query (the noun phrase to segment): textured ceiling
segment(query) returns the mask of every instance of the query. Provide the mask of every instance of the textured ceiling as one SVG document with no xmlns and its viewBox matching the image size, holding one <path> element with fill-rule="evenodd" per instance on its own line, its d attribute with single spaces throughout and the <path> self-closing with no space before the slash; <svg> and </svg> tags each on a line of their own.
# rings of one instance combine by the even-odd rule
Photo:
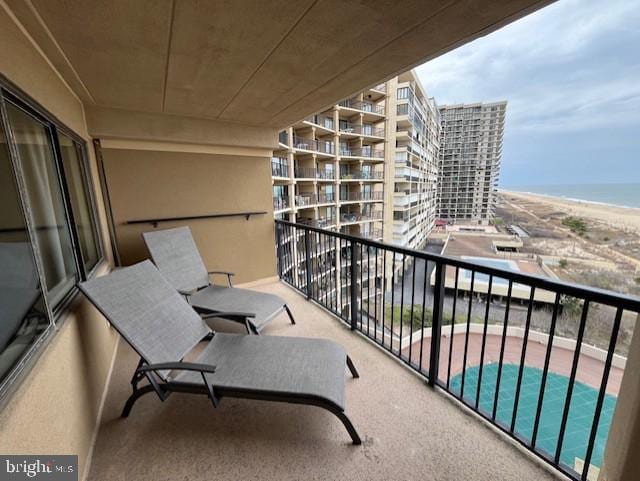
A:
<svg viewBox="0 0 640 481">
<path fill-rule="evenodd" d="M 72 0 L 7 0 L 19 19 L 72 87 L 85 102 L 98 106 L 220 120 L 275 127 L 285 126 L 323 107 L 492 30 L 550 2 L 529 0 L 473 0 L 463 1 L 409 0 L 402 2 L 378 0 L 233 0 L 211 1 L 179 0 L 122 0 L 100 1 Z"/>
</svg>

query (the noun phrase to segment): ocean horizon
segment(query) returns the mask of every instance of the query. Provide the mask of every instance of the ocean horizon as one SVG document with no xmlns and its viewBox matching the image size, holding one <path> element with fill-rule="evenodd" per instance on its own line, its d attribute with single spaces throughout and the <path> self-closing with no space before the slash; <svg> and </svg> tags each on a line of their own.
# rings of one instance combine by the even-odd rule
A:
<svg viewBox="0 0 640 481">
<path fill-rule="evenodd" d="M 604 183 L 600 184 L 569 184 L 535 185 L 499 186 L 500 190 L 537 194 L 556 197 L 571 200 L 610 205 L 629 208 L 640 208 L 640 183 Z"/>
</svg>

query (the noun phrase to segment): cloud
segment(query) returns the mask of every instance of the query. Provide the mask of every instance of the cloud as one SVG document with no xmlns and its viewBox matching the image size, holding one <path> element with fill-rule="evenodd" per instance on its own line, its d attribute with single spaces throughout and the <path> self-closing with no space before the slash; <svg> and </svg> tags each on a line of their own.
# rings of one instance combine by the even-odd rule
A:
<svg viewBox="0 0 640 481">
<path fill-rule="evenodd" d="M 521 139 L 528 135 L 539 140 L 551 135 L 571 136 L 572 144 L 555 142 L 553 147 L 562 151 L 559 155 L 567 159 L 584 154 L 578 151 L 582 138 L 591 140 L 600 130 L 615 131 L 627 149 L 618 151 L 616 155 L 629 159 L 630 164 L 636 161 L 638 142 L 632 142 L 630 136 L 639 137 L 640 121 L 640 3 L 636 1 L 614 0 L 561 0 L 520 20 L 418 67 L 416 71 L 427 91 L 440 104 L 508 100 L 505 142 L 509 147 L 503 159 L 503 166 L 508 167 L 507 154 L 514 156 L 513 161 L 544 162 L 543 142 L 538 141 L 541 150 L 536 153 L 534 144 L 529 143 L 526 148 L 509 141 L 509 137 Z M 625 134 L 631 141 L 625 142 Z"/>
</svg>

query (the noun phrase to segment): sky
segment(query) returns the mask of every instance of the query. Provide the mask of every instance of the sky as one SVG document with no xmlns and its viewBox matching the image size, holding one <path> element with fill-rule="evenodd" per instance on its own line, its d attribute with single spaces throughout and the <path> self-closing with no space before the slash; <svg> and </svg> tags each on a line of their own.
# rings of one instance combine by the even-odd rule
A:
<svg viewBox="0 0 640 481">
<path fill-rule="evenodd" d="M 640 2 L 636 0 L 561 0 L 494 32 L 428 62 L 415 69 L 429 96 L 434 96 L 438 104 L 508 100 L 500 181 L 502 187 L 531 185 L 640 182 Z"/>
</svg>

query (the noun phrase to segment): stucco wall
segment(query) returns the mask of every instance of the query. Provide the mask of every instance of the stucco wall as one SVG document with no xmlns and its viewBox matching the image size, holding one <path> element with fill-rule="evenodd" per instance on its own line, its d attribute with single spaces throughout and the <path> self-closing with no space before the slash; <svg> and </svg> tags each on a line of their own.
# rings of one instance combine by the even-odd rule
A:
<svg viewBox="0 0 640 481">
<path fill-rule="evenodd" d="M 264 215 L 254 216 L 247 220 L 243 217 L 209 219 L 161 223 L 157 229 L 186 225 L 190 226 L 201 253 L 209 270 L 227 270 L 236 272 L 236 282 L 247 282 L 276 275 L 270 162 L 269 158 L 203 153 L 102 148 L 102 153 L 114 220 L 118 248 L 123 265 L 130 264 L 148 257 L 141 235 L 142 232 L 155 229 L 151 224 L 126 225 L 127 221 L 139 219 L 186 216 L 249 211 L 267 211 Z"/>
<path fill-rule="evenodd" d="M 87 302 L 78 297 L 78 301 L 60 321 L 60 327 L 39 357 L 32 370 L 28 373 L 0 411 L 0 452 L 20 454 L 78 454 L 81 477 L 86 467 L 92 439 L 97 423 L 98 413 L 116 346 L 117 335 Z M 94 184 L 100 209 L 102 237 L 109 241 L 91 144 L 88 138 L 82 105 L 12 18 L 4 3 L 0 3 L 0 72 L 55 115 L 59 120 L 87 139 Z M 101 267 L 101 273 L 109 270 L 109 262 Z"/>
</svg>

